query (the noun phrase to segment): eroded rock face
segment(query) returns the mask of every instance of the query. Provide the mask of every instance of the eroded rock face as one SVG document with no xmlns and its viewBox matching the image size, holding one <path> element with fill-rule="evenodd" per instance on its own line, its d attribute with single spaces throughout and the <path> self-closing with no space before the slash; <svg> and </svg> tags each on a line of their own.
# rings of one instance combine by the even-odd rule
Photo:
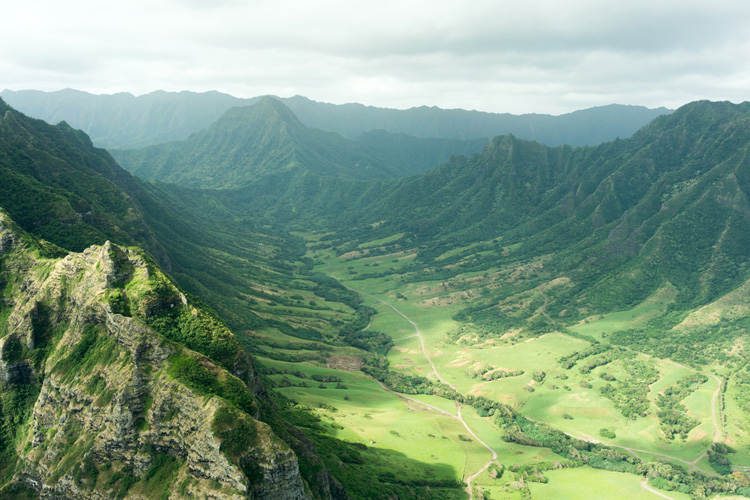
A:
<svg viewBox="0 0 750 500">
<path fill-rule="evenodd" d="M 5 308 L 11 308 L 0 336 L 0 385 L 4 390 L 23 385 L 38 391 L 24 431 L 19 431 L 16 452 L 20 463 L 14 478 L 34 488 L 44 498 L 105 499 L 126 491 L 126 498 L 152 498 L 154 491 L 169 491 L 172 498 L 299 500 L 307 498 L 295 454 L 253 412 L 241 414 L 241 419 L 254 436 L 244 448 L 227 453 L 217 432 L 216 413 L 235 406 L 221 395 L 226 384 L 249 384 L 247 401 L 262 393 L 262 386 L 249 358 L 238 360 L 233 370 L 241 382 L 218 364 L 147 327 L 150 311 L 191 307 L 183 295 L 162 279 L 159 294 L 153 290 L 153 268 L 137 250 L 123 249 L 110 243 L 56 260 L 40 258 L 21 242 L 0 213 L 0 253 L 7 275 Z M 245 472 L 248 463 L 261 473 L 249 478 Z M 117 313 L 133 310 L 133 317 Z M 222 425 L 231 431 L 234 421 Z"/>
<path fill-rule="evenodd" d="M 302 500 L 306 498 L 303 491 L 298 469 L 297 459 L 291 452 L 285 455 L 287 456 L 279 455 L 277 460 L 272 463 L 263 466 L 264 477 L 268 478 L 268 481 L 264 484 L 254 493 L 253 498 L 268 500 Z"/>
</svg>

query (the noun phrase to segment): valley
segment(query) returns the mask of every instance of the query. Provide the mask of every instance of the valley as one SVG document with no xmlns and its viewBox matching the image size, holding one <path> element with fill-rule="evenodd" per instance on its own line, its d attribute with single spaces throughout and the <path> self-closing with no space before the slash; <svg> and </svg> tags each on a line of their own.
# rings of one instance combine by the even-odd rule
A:
<svg viewBox="0 0 750 500">
<path fill-rule="evenodd" d="M 0 488 L 19 499 L 43 498 L 57 487 L 40 475 L 41 434 L 49 432 L 65 465 L 54 472 L 73 486 L 59 494 L 160 500 L 201 494 L 213 499 L 261 498 L 286 500 L 279 475 L 294 483 L 294 499 L 435 499 L 440 500 L 670 498 L 674 500 L 750 497 L 750 377 L 747 304 L 750 299 L 750 133 L 749 105 L 697 102 L 655 119 L 630 137 L 587 147 L 549 146 L 508 135 L 495 137 L 482 149 L 459 138 L 369 137 L 365 142 L 311 128 L 281 102 L 265 96 L 246 107 L 232 109 L 185 140 L 112 153 L 96 148 L 83 132 L 34 120 L 2 104 L 0 167 L 8 180 L 0 189 L 0 204 L 14 235 L 0 241 L 3 257 L 0 346 L 3 364 L 0 415 L 3 419 Z M 41 420 L 45 403 L 33 397 L 60 375 L 51 368 L 66 347 L 81 353 L 84 369 L 107 372 L 111 359 L 86 354 L 99 340 L 74 328 L 41 351 L 33 337 L 47 328 L 30 312 L 22 348 L 15 309 L 22 302 L 16 253 L 36 252 L 34 259 L 75 259 L 94 248 L 125 248 L 107 253 L 117 264 L 93 297 L 70 302 L 69 292 L 39 296 L 40 310 L 61 311 L 44 320 L 61 325 L 80 314 L 76 303 L 90 303 L 102 318 L 127 318 L 144 337 L 182 354 L 155 360 L 134 353 L 119 360 L 133 381 L 115 406 L 100 406 L 138 424 L 123 436 L 139 446 L 112 459 L 109 468 L 78 467 L 72 458 L 109 456 L 89 432 L 54 435 Z M 206 439 L 237 473 L 230 480 L 201 475 L 183 450 L 146 439 L 165 423 L 142 388 L 174 383 L 213 406 Z M 110 319 L 96 334 L 114 336 Z M 26 400 L 17 402 L 18 387 L 30 387 Z M 11 375 L 22 365 L 29 367 L 29 377 Z M 164 474 L 165 490 L 155 485 L 154 474 Z"/>
<path fill-rule="evenodd" d="M 594 345 L 583 339 L 557 331 L 516 342 L 503 338 L 477 342 L 466 334 L 456 341 L 454 332 L 458 324 L 450 317 L 471 301 L 466 298 L 445 306 L 438 300 L 446 297 L 433 282 L 404 283 L 398 252 L 374 257 L 342 257 L 323 252 L 311 255 L 319 266 L 362 295 L 378 311 L 368 328 L 388 332 L 395 342 L 387 358 L 393 371 L 435 380 L 462 394 L 470 394 L 509 404 L 529 419 L 549 424 L 575 438 L 624 450 L 645 462 L 665 461 L 711 477 L 719 477 L 705 457 L 713 442 L 723 442 L 720 379 L 715 374 L 686 401 L 688 414 L 699 417 L 684 439 L 668 440 L 659 437 L 658 407 L 653 402 L 666 387 L 697 371 L 684 365 L 636 354 L 626 349 L 620 352 L 620 358 L 587 371 L 586 375 L 559 366 L 559 358 L 576 354 Z M 528 446 L 525 451 L 496 438 L 503 432 L 489 416 L 479 417 L 473 407 L 446 400 L 439 405 L 430 404 L 434 410 L 460 419 L 462 410 L 468 408 L 473 417 L 464 424 L 495 435 L 488 445 L 469 432 L 486 449 L 487 461 L 478 471 L 464 477 L 477 478 L 475 491 L 486 491 L 491 498 L 513 498 L 511 483 L 518 487 L 518 477 L 511 471 L 518 466 L 567 461 L 555 453 L 543 457 Z M 607 373 L 619 379 L 628 377 L 624 363 L 628 360 L 643 363 L 653 363 L 658 374 L 645 390 L 649 405 L 647 417 L 625 418 L 613 403 L 600 393 L 604 383 L 599 375 Z M 668 288 L 633 309 L 585 323 L 588 331 L 601 330 L 606 339 L 607 333 L 652 317 L 654 309 L 674 297 Z M 508 471 L 500 481 L 481 474 L 492 464 L 500 465 Z M 493 380 L 475 375 L 483 371 L 491 376 L 497 369 L 519 374 Z M 357 279 L 375 265 L 382 270 L 384 277 Z M 662 489 L 653 493 L 671 498 L 688 498 Z M 600 497 L 587 489 L 587 498 L 610 498 L 607 491 Z M 477 281 L 476 276 L 458 276 L 453 279 Z M 544 380 L 538 381 L 533 372 L 545 372 Z M 609 429 L 613 435 L 601 436 L 601 429 Z M 520 457 L 526 453 L 533 455 L 531 462 Z M 558 481 L 569 482 L 561 469 L 556 475 L 564 474 Z M 401 396 L 413 402 L 421 396 Z M 493 367 L 488 371 L 483 370 L 490 362 Z M 539 306 L 540 314 L 544 314 L 543 303 Z M 628 323 L 618 319 L 627 315 Z M 579 498 L 573 495 L 554 498 Z"/>
</svg>

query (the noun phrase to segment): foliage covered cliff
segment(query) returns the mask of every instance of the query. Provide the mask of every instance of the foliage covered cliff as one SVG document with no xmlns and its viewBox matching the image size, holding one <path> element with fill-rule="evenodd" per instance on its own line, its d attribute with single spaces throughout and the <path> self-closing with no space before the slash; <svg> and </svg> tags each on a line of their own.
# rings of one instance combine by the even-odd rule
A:
<svg viewBox="0 0 750 500">
<path fill-rule="evenodd" d="M 20 483 L 44 497 L 94 498 L 99 497 L 159 498 L 169 491 L 172 498 L 187 498 L 199 494 L 212 498 L 307 498 L 294 452 L 259 419 L 261 385 L 250 358 L 219 319 L 200 306 L 193 305 L 139 249 L 118 247 L 110 242 L 61 257 L 55 249 L 39 244 L 3 214 L 0 221 L 3 296 L 0 344 L 0 400 L 2 404 L 3 482 Z"/>
</svg>

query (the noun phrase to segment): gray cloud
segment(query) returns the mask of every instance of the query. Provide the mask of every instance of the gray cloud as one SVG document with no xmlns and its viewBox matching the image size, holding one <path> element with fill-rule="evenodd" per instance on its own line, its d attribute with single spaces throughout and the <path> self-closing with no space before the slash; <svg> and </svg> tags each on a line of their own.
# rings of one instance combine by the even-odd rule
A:
<svg viewBox="0 0 750 500">
<path fill-rule="evenodd" d="M 218 90 L 245 97 L 269 93 L 281 95 L 299 94 L 329 102 L 353 102 L 392 107 L 432 105 L 515 112 L 561 112 L 614 102 L 673 107 L 701 98 L 745 101 L 750 77 L 750 1 L 633 1 L 627 2 L 538 0 L 523 2 L 425 0 L 366 2 L 339 1 L 137 0 L 116 3 L 87 0 L 29 0 L 5 7 L 0 43 L 6 49 L 0 55 L 1 87 L 52 90 L 68 86 L 96 92 L 128 91 L 138 94 L 161 88 L 168 90 Z"/>
</svg>

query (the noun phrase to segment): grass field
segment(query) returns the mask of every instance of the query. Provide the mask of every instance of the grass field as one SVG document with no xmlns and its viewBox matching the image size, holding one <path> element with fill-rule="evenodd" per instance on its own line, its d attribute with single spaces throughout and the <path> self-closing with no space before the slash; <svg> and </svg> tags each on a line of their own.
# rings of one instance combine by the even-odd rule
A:
<svg viewBox="0 0 750 500">
<path fill-rule="evenodd" d="M 641 484 L 641 478 L 633 475 L 594 469 L 587 467 L 549 471 L 544 474 L 549 480 L 548 484 L 534 483 L 528 484 L 534 500 L 619 500 L 623 499 L 634 500 L 655 500 L 663 498 L 644 489 Z M 685 494 L 673 492 L 661 492 L 674 500 L 689 500 L 690 496 Z"/>
<path fill-rule="evenodd" d="M 472 285 L 485 286 L 508 270 L 460 275 L 446 281 L 436 280 L 413 283 L 401 278 L 416 254 L 409 249 L 398 249 L 390 254 L 376 255 L 380 247 L 396 241 L 401 235 L 363 243 L 340 257 L 327 250 L 308 255 L 317 261 L 317 271 L 337 277 L 343 284 L 359 291 L 365 303 L 377 311 L 366 329 L 387 333 L 395 342 L 388 355 L 391 371 L 427 376 L 433 372 L 411 319 L 418 327 L 428 354 L 440 375 L 461 393 L 481 396 L 513 406 L 519 413 L 568 433 L 633 450 L 642 460 L 668 462 L 684 467 L 704 453 L 714 437 L 711 401 L 718 384 L 707 370 L 708 381 L 683 400 L 689 415 L 700 422 L 684 439 L 667 440 L 661 431 L 655 401 L 660 393 L 695 371 L 668 361 L 615 349 L 612 361 L 584 372 L 584 360 L 567 370 L 558 360 L 593 345 L 579 338 L 559 332 L 518 340 L 509 332 L 501 332 L 493 338 L 472 335 L 471 325 L 461 325 L 462 338 L 448 335 L 459 327 L 453 316 L 479 295 Z M 323 430 L 339 439 L 367 446 L 367 453 L 389 453 L 397 463 L 396 469 L 415 478 L 437 477 L 460 480 L 480 469 L 490 459 L 490 452 L 474 439 L 467 440 L 464 425 L 455 418 L 457 411 L 455 402 L 427 394 L 412 397 L 443 412 L 384 391 L 375 381 L 361 373 L 329 369 L 320 360 L 294 363 L 261 358 L 261 363 L 280 373 L 270 375 L 280 393 L 310 409 L 320 418 Z M 651 499 L 662 498 L 644 489 L 638 476 L 582 467 L 545 471 L 548 484 L 528 483 L 533 499 L 598 499 L 621 498 Z M 664 313 L 675 298 L 675 288 L 667 286 L 633 309 L 595 317 L 570 328 L 574 334 L 586 335 L 605 344 L 610 333 L 641 325 Z M 476 435 L 499 454 L 498 462 L 507 467 L 566 461 L 548 449 L 503 442 L 503 432 L 490 418 L 480 418 L 472 407 L 462 407 L 463 418 Z M 658 376 L 645 390 L 650 403 L 646 417 L 627 418 L 599 391 L 609 383 L 616 387 L 628 377 L 628 365 L 635 360 L 653 367 Z M 740 449 L 731 458 L 733 464 L 750 464 L 749 438 L 741 411 L 725 397 L 727 442 Z M 510 471 L 497 480 L 486 471 L 473 482 L 491 498 L 523 498 Z M 511 371 L 515 375 L 488 381 L 480 373 Z M 446 260 L 474 251 L 470 246 L 443 254 L 440 258 Z M 358 350 L 336 345 L 334 354 L 357 356 Z M 342 381 L 319 384 L 311 377 L 337 377 Z M 351 314 L 349 310 L 330 304 L 333 314 Z M 713 470 L 705 457 L 696 465 L 708 471 Z M 604 427 L 617 433 L 614 438 L 599 435 Z M 688 499 L 687 495 L 663 492 L 675 500 Z M 274 334 L 269 336 L 289 342 L 300 340 Z M 533 289 L 526 294 L 530 300 L 540 299 Z M 297 370 L 305 379 L 292 375 Z M 543 380 L 534 374 L 544 372 Z"/>
<path fill-rule="evenodd" d="M 547 448 L 527 446 L 503 441 L 501 430 L 487 417 L 483 418 L 478 416 L 475 410 L 471 407 L 464 406 L 462 410 L 464 418 L 477 435 L 497 452 L 499 456 L 498 461 L 508 466 L 519 465 L 532 465 L 544 462 L 567 461 Z"/>
<path fill-rule="evenodd" d="M 736 465 L 746 465 L 750 464 L 750 424 L 734 399 L 734 392 L 737 387 L 730 383 L 728 389 L 724 395 L 725 423 L 725 432 L 726 438 L 725 442 L 735 450 L 734 454 L 730 456 L 730 461 Z"/>
<path fill-rule="evenodd" d="M 459 435 L 466 435 L 466 430 L 459 421 L 427 407 L 386 392 L 373 380 L 360 372 L 351 372 L 335 370 L 309 363 L 289 363 L 265 359 L 259 359 L 264 365 L 277 371 L 287 370 L 289 374 L 275 374 L 270 377 L 277 385 L 276 390 L 291 400 L 308 407 L 319 417 L 326 432 L 345 441 L 364 444 L 369 448 L 387 450 L 400 454 L 410 461 L 423 464 L 423 471 L 412 471 L 416 475 L 432 475 L 433 479 L 453 479 L 462 481 L 465 473 L 479 469 L 489 458 L 489 452 L 477 442 L 460 440 Z M 281 387 L 281 380 L 285 377 L 295 383 L 306 382 L 310 387 Z M 313 376 L 340 378 L 340 382 L 318 383 Z M 421 398 L 429 404 L 435 403 L 435 398 L 427 397 Z M 294 371 L 304 374 L 304 379 L 291 375 Z M 443 399 L 441 406 L 448 407 L 447 403 L 454 404 Z"/>
<path fill-rule="evenodd" d="M 604 340 L 608 334 L 641 325 L 665 312 L 668 305 L 673 302 L 676 295 L 676 290 L 672 285 L 660 289 L 653 295 L 637 306 L 629 310 L 610 313 L 597 318 L 592 318 L 575 326 L 569 328 L 575 332 L 595 338 L 600 341 Z"/>
</svg>

